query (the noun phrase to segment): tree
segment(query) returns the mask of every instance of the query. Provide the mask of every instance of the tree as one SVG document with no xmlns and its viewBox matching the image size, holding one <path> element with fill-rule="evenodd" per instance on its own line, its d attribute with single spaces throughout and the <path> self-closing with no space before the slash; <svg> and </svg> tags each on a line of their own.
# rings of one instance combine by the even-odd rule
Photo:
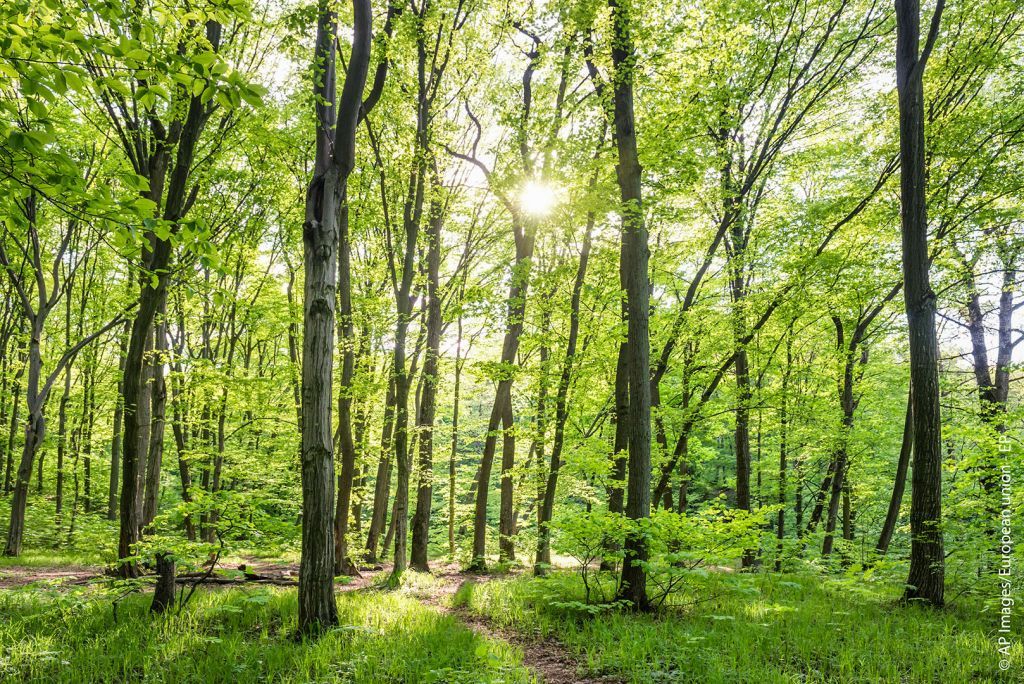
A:
<svg viewBox="0 0 1024 684">
<path fill-rule="evenodd" d="M 628 378 L 629 403 L 626 417 L 629 448 L 626 515 L 641 525 L 650 513 L 651 447 L 649 353 L 649 311 L 648 236 L 643 214 L 641 179 L 633 101 L 633 83 L 637 60 L 632 35 L 632 0 L 609 0 L 612 16 L 612 38 L 614 129 L 618 160 L 616 170 L 621 200 L 622 246 L 621 278 L 627 301 L 627 329 L 625 367 Z M 619 595 L 641 611 L 651 607 L 646 592 L 646 563 L 648 551 L 642 526 L 627 535 Z"/>
<path fill-rule="evenodd" d="M 337 15 L 325 0 L 318 4 L 317 35 L 313 66 L 316 121 L 316 149 L 313 176 L 308 187 L 303 228 L 305 282 L 303 327 L 301 452 L 303 507 L 302 550 L 299 585 L 299 633 L 307 636 L 338 623 L 333 587 L 334 567 L 334 471 L 331 415 L 336 273 L 336 254 L 340 236 L 338 222 L 344 199 L 344 180 L 352 171 L 355 154 L 355 133 L 371 56 L 372 11 L 368 0 L 353 0 L 354 18 L 352 49 L 340 99 L 336 100 L 336 71 Z"/>
<path fill-rule="evenodd" d="M 900 133 L 900 192 L 904 287 L 910 344 L 911 388 L 914 442 L 911 500 L 911 563 L 904 599 L 920 600 L 937 607 L 944 603 L 944 561 L 942 518 L 942 450 L 938 371 L 939 353 L 935 327 L 935 294 L 930 287 L 926 196 L 923 74 L 939 33 L 944 0 L 938 0 L 923 49 L 920 44 L 920 8 L 918 0 L 896 0 L 897 35 L 896 62 Z"/>
</svg>

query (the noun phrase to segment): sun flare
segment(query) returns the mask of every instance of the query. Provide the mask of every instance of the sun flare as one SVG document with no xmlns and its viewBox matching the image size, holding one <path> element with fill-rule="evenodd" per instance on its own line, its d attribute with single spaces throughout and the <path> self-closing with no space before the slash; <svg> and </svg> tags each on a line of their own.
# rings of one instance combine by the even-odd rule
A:
<svg viewBox="0 0 1024 684">
<path fill-rule="evenodd" d="M 550 185 L 537 181 L 528 181 L 522 188 L 520 195 L 520 205 L 523 212 L 531 216 L 540 217 L 549 215 L 557 203 L 558 199 L 555 188 Z"/>
</svg>

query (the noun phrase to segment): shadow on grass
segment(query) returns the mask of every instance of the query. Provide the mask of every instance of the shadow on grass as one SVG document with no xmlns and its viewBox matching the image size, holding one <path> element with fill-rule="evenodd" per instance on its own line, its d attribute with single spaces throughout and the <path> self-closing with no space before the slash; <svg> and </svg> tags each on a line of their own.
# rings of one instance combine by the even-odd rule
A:
<svg viewBox="0 0 1024 684">
<path fill-rule="evenodd" d="M 84 682 L 151 681 L 184 683 L 233 682 L 446 682 L 472 684 L 488 682 L 530 682 L 529 674 L 521 665 L 520 653 L 506 644 L 487 640 L 461 625 L 456 619 L 436 613 L 411 598 L 396 593 L 361 592 L 338 595 L 340 626 L 315 640 L 294 642 L 297 610 L 295 589 L 263 588 L 200 592 L 181 616 L 157 618 L 148 615 L 148 596 L 134 596 L 122 602 L 115 622 L 108 597 L 94 588 L 73 592 L 12 591 L 0 596 L 0 680 L 34 682 Z"/>
</svg>

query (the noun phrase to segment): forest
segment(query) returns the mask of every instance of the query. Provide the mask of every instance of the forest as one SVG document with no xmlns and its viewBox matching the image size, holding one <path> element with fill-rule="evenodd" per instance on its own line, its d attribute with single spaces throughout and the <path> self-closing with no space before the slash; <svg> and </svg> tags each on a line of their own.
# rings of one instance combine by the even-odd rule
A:
<svg viewBox="0 0 1024 684">
<path fill-rule="evenodd" d="M 496 0 L 1 0 L 0 5 L 0 612 L 0 682 L 58 682 L 926 684 L 1024 682 L 1024 470 L 1024 5 L 1008 0 Z"/>
</svg>

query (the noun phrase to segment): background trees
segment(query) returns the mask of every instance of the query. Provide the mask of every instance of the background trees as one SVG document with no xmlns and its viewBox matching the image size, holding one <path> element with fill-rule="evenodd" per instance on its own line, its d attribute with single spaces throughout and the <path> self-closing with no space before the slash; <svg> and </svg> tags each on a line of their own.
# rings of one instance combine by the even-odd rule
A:
<svg viewBox="0 0 1024 684">
<path fill-rule="evenodd" d="M 595 564 L 624 573 L 622 596 L 642 607 L 686 561 L 793 569 L 871 567 L 893 580 L 914 557 L 910 596 L 941 603 L 940 541 L 950 540 L 947 583 L 978 576 L 998 505 L 998 440 L 1019 440 L 1021 194 L 1020 15 L 1015 3 L 951 4 L 913 50 L 905 30 L 934 9 L 871 2 L 661 3 L 556 2 L 541 6 L 436 0 L 412 3 L 264 7 L 243 2 L 86 10 L 61 3 L 8 2 L 2 11 L 0 74 L 0 266 L 0 449 L 10 507 L 8 548 L 94 544 L 133 575 L 145 564 L 193 566 L 256 547 L 303 552 L 302 629 L 332 624 L 332 578 L 382 561 L 426 571 L 441 556 L 481 570 L 491 563 L 531 563 L 541 575 L 589 542 Z M 903 505 L 907 475 L 918 505 Z"/>
</svg>

